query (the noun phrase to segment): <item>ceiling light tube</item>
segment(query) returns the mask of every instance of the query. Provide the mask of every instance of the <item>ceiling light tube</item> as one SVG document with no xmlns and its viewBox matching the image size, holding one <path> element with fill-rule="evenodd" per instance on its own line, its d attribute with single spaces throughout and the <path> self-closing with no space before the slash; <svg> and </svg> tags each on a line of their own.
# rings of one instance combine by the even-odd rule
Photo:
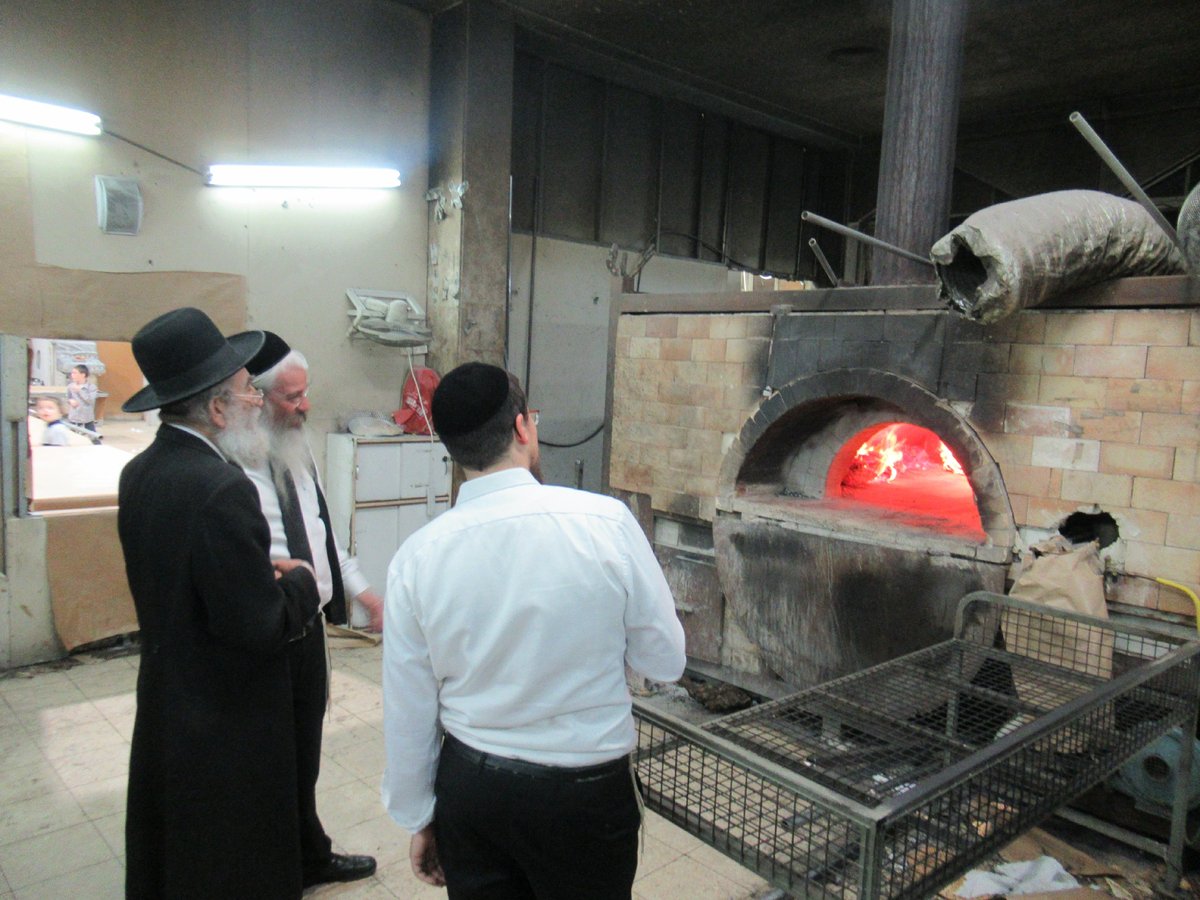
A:
<svg viewBox="0 0 1200 900">
<path fill-rule="evenodd" d="M 400 175 L 397 169 L 300 166 L 239 165 L 216 164 L 209 166 L 205 176 L 205 184 L 212 186 L 352 188 L 393 188 L 401 186 Z"/>
<path fill-rule="evenodd" d="M 102 133 L 102 123 L 100 117 L 95 114 L 81 110 L 0 94 L 0 119 L 27 125 L 85 135 L 98 135 Z"/>
</svg>

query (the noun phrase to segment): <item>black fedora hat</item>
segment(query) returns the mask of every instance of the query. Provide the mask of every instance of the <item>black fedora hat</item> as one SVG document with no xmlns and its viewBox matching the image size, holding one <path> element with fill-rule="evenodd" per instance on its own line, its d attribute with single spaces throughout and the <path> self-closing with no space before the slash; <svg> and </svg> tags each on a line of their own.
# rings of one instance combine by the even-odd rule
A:
<svg viewBox="0 0 1200 900">
<path fill-rule="evenodd" d="M 135 359 L 149 383 L 121 405 L 124 412 L 140 412 L 157 408 L 186 399 L 224 380 L 244 366 L 262 347 L 265 338 L 261 331 L 244 332 L 226 340 L 207 315 L 199 309 L 184 307 L 159 316 L 143 326 L 133 338 L 132 349 Z"/>
<path fill-rule="evenodd" d="M 264 330 L 260 333 L 264 336 L 264 341 L 260 350 L 246 363 L 246 367 L 251 376 L 256 377 L 271 369 L 285 358 L 291 350 L 290 346 L 276 333 Z M 241 337 L 241 334 L 232 336 L 229 340 L 234 341 Z"/>
</svg>

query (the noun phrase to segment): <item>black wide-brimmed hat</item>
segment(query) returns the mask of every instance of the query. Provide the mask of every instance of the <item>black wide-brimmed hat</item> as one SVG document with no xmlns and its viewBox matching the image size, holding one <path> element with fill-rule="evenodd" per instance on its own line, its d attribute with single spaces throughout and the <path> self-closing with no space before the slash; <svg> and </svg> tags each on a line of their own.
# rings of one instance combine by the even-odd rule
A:
<svg viewBox="0 0 1200 900">
<path fill-rule="evenodd" d="M 241 368 L 261 349 L 265 339 L 262 331 L 248 331 L 226 339 L 207 315 L 199 309 L 184 307 L 164 314 L 152 320 L 140 329 L 131 342 L 133 354 L 148 384 L 121 405 L 124 412 L 142 412 L 187 399 L 224 380 Z"/>
<path fill-rule="evenodd" d="M 500 367 L 478 362 L 469 362 L 456 367 L 440 380 L 431 400 L 431 411 L 435 430 L 441 436 L 450 437 L 471 432 L 483 425 L 497 413 L 509 396 L 510 386 L 508 373 Z"/>
<path fill-rule="evenodd" d="M 260 350 L 246 363 L 246 367 L 251 376 L 256 377 L 271 369 L 285 358 L 291 351 L 290 346 L 278 335 L 273 332 L 264 330 L 260 333 L 264 336 L 264 341 Z M 230 338 L 231 342 L 241 337 L 240 333 Z"/>
</svg>

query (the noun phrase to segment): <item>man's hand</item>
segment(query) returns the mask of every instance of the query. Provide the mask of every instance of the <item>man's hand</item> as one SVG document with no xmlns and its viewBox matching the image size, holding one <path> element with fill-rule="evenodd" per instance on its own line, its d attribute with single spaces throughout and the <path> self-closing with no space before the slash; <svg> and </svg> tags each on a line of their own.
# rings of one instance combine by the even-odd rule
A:
<svg viewBox="0 0 1200 900">
<path fill-rule="evenodd" d="M 382 632 L 383 626 L 383 598 L 370 590 L 365 590 L 357 595 L 356 599 L 369 612 L 369 623 L 366 630 L 376 633 Z"/>
<path fill-rule="evenodd" d="M 439 887 L 446 886 L 445 877 L 438 856 L 436 838 L 432 823 L 413 835 L 410 844 L 410 862 L 413 873 L 422 882 Z"/>
<path fill-rule="evenodd" d="M 303 567 L 309 570 L 315 577 L 315 573 L 310 563 L 304 560 L 296 559 L 282 559 L 273 561 L 275 573 L 277 579 L 283 575 L 298 567 Z"/>
</svg>

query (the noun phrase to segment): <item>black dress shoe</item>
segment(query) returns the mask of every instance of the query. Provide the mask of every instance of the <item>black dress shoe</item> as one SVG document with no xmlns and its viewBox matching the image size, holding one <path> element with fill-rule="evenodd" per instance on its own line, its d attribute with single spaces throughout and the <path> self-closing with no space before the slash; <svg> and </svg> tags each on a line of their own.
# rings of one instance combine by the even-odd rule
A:
<svg viewBox="0 0 1200 900">
<path fill-rule="evenodd" d="M 364 855 L 344 855 L 333 853 L 324 865 L 305 872 L 302 885 L 306 888 L 319 884 L 335 882 L 349 882 L 371 876 L 376 870 L 376 861 L 373 857 Z"/>
</svg>

